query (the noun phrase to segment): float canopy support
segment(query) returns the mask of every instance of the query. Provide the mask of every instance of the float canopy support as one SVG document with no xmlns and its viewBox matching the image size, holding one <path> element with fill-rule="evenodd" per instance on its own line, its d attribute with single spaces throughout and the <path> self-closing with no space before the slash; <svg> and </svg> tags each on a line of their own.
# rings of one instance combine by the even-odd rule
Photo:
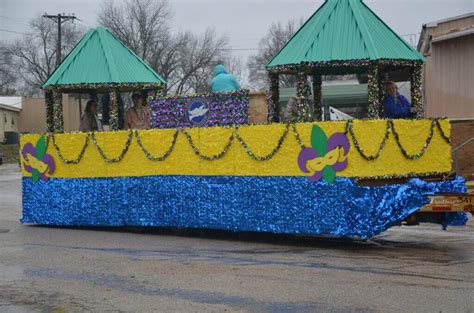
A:
<svg viewBox="0 0 474 313">
<path fill-rule="evenodd" d="M 417 62 L 410 70 L 410 75 L 411 97 L 413 106 L 417 111 L 419 117 L 424 116 L 423 95 L 422 88 L 423 77 L 422 79 L 422 64 Z"/>
<path fill-rule="evenodd" d="M 269 73 L 270 95 L 269 103 L 268 108 L 268 121 L 271 122 L 279 122 L 280 120 L 280 111 L 281 113 L 279 98 L 279 74 L 277 73 Z"/>
<path fill-rule="evenodd" d="M 316 72 L 314 72 L 312 78 L 313 100 L 313 120 L 317 121 L 321 121 L 322 119 L 322 113 L 323 113 L 322 109 L 323 105 L 322 100 L 322 76 Z"/>
</svg>

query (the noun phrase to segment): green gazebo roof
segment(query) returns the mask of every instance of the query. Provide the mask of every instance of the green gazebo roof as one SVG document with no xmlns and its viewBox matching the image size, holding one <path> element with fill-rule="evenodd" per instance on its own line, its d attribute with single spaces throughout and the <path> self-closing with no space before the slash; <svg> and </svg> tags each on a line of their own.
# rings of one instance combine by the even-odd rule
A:
<svg viewBox="0 0 474 313">
<path fill-rule="evenodd" d="M 167 82 L 162 78 L 148 65 L 136 55 L 108 30 L 102 27 L 98 27 L 88 31 L 85 35 L 63 61 L 60 65 L 49 77 L 42 87 L 47 88 L 53 86 L 84 84 L 125 84 L 130 85 L 137 84 L 163 84 Z"/>
<path fill-rule="evenodd" d="M 412 47 L 400 37 L 360 0 L 328 0 L 315 12 L 267 65 L 267 67 L 274 67 L 284 65 L 295 65 L 305 62 L 326 62 L 335 61 L 358 60 L 398 59 L 402 60 L 424 61 L 423 57 Z"/>
</svg>

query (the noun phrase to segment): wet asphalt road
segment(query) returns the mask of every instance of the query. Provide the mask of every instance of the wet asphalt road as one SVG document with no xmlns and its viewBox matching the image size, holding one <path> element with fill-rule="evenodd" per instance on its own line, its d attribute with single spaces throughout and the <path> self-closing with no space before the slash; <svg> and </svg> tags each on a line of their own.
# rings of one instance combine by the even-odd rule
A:
<svg viewBox="0 0 474 313">
<path fill-rule="evenodd" d="M 122 230 L 115 231 L 49 228 L 20 225 L 18 221 L 21 215 L 20 176 L 17 166 L 0 166 L 0 312 L 153 312 L 430 312 L 474 312 L 474 224 L 471 219 L 467 227 L 453 228 L 443 231 L 436 224 L 413 227 L 396 227 L 367 242 L 353 242 L 340 240 L 244 234 L 163 231 L 156 230 L 150 233 Z"/>
</svg>

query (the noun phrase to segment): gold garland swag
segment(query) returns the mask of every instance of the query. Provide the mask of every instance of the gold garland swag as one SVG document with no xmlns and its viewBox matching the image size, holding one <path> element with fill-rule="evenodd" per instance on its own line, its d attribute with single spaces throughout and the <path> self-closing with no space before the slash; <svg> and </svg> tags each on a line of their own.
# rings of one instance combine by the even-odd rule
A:
<svg viewBox="0 0 474 313">
<path fill-rule="evenodd" d="M 280 149 L 287 138 L 290 131 L 292 132 L 296 141 L 301 148 L 306 148 L 297 129 L 295 124 L 285 124 L 285 128 L 276 145 L 267 155 L 260 156 L 253 152 L 248 143 L 244 140 L 240 134 L 238 126 L 232 126 L 233 130 L 225 146 L 222 151 L 214 155 L 204 155 L 194 143 L 192 137 L 186 129 L 176 129 L 169 147 L 161 156 L 155 156 L 149 152 L 143 144 L 138 130 L 129 130 L 127 138 L 124 147 L 118 156 L 114 158 L 109 157 L 98 143 L 95 136 L 95 132 L 86 133 L 83 145 L 77 157 L 72 159 L 65 158 L 58 145 L 54 134 L 47 134 L 47 145 L 51 141 L 58 156 L 61 161 L 66 164 L 78 164 L 82 159 L 89 144 L 90 139 L 104 161 L 108 163 L 115 163 L 121 161 L 128 151 L 134 136 L 145 157 L 152 161 L 165 161 L 172 152 L 176 144 L 179 133 L 183 133 L 194 153 L 202 160 L 211 161 L 221 159 L 230 149 L 236 139 L 243 148 L 249 157 L 256 161 L 267 161 L 273 158 Z M 440 124 L 439 119 L 433 119 L 430 128 L 430 132 L 420 151 L 412 155 L 405 149 L 400 141 L 400 137 L 392 120 L 386 120 L 386 129 L 384 137 L 376 153 L 371 155 L 367 155 L 362 148 L 354 132 L 353 124 L 353 120 L 347 120 L 345 128 L 345 134 L 350 136 L 354 146 L 360 155 L 368 161 L 376 160 L 380 155 L 391 133 L 393 133 L 395 140 L 403 155 L 410 160 L 416 160 L 424 155 L 432 140 L 434 135 L 435 129 L 438 129 L 441 137 L 448 143 L 450 143 L 450 139 L 445 133 Z"/>
</svg>

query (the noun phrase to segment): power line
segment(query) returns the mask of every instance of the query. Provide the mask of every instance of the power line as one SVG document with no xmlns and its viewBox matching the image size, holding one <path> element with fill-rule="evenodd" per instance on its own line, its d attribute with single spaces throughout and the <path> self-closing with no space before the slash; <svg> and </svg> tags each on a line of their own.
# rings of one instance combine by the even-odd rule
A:
<svg viewBox="0 0 474 313">
<path fill-rule="evenodd" d="M 12 33 L 27 35 L 31 35 L 31 33 L 27 33 L 15 31 L 5 29 L 1 29 L 0 27 L 0 31 Z"/>
<path fill-rule="evenodd" d="M 260 49 L 254 48 L 223 48 L 219 50 L 228 51 L 257 51 Z"/>
<path fill-rule="evenodd" d="M 92 26 L 83 20 L 78 18 L 75 19 L 82 23 L 86 26 L 90 28 L 92 28 Z"/>
<path fill-rule="evenodd" d="M 23 17 L 16 17 L 10 16 L 0 15 L 0 17 L 2 17 L 10 19 L 16 19 L 20 20 L 29 21 L 29 18 Z"/>
<path fill-rule="evenodd" d="M 419 35 L 420 33 L 421 32 L 417 32 L 415 33 L 411 33 L 403 34 L 399 35 L 403 37 L 404 36 L 408 36 Z"/>
<path fill-rule="evenodd" d="M 22 21 L 9 17 L 1 15 L 0 14 L 0 18 L 8 19 L 8 20 L 21 24 L 28 26 L 29 26 L 31 25 L 27 22 Z"/>
<path fill-rule="evenodd" d="M 223 48 L 219 50 L 226 51 L 257 51 L 260 49 L 256 48 Z M 4 29 L 0 29 L 0 31 L 8 32 L 18 34 L 28 35 L 32 35 L 34 34 L 28 33 L 15 31 Z"/>
</svg>

